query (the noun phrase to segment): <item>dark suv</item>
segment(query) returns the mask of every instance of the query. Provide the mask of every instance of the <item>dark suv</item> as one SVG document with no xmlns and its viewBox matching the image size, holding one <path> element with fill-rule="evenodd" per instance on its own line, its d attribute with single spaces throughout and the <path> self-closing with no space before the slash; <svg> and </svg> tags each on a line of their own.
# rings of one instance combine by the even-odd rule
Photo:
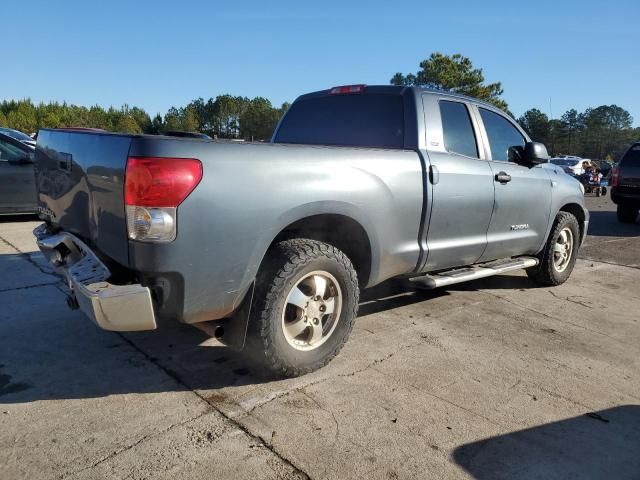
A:
<svg viewBox="0 0 640 480">
<path fill-rule="evenodd" d="M 619 220 L 624 223 L 634 223 L 638 215 L 640 207 L 640 141 L 630 147 L 614 169 L 612 174 L 611 191 L 611 197 L 614 203 L 617 204 L 617 215 Z"/>
</svg>

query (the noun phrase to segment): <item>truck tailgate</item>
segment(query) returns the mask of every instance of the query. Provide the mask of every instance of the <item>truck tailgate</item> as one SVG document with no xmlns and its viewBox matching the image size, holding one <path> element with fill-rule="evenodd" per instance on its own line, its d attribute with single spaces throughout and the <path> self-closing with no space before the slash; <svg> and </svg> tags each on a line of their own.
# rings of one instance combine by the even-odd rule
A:
<svg viewBox="0 0 640 480">
<path fill-rule="evenodd" d="M 124 175 L 132 136 L 94 132 L 51 130 L 39 130 L 35 159 L 39 209 L 51 225 L 72 233 L 122 265 L 128 265 L 128 242 L 124 200 Z"/>
</svg>

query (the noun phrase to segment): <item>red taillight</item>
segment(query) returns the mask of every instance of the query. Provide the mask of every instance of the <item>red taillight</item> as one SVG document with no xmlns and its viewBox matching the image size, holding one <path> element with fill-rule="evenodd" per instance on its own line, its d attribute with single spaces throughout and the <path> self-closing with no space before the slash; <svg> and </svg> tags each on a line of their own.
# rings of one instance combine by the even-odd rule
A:
<svg viewBox="0 0 640 480">
<path fill-rule="evenodd" d="M 366 85 L 360 84 L 362 85 L 354 85 L 340 86 L 332 88 L 329 93 L 332 94 L 342 94 L 359 93 L 363 93 Z"/>
<path fill-rule="evenodd" d="M 146 207 L 176 207 L 183 202 L 198 184 L 202 177 L 202 164 L 198 159 L 188 158 L 129 157 L 126 165 L 125 182 L 125 204 Z"/>
<path fill-rule="evenodd" d="M 612 173 L 611 186 L 614 187 L 618 186 L 619 182 L 619 166 L 618 168 L 617 166 L 613 168 Z"/>
</svg>

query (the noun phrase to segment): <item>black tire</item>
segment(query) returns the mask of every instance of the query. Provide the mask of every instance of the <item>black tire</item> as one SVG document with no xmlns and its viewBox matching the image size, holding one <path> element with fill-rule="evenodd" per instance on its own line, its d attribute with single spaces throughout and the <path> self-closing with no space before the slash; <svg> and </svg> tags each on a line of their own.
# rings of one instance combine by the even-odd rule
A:
<svg viewBox="0 0 640 480">
<path fill-rule="evenodd" d="M 540 262 L 538 266 L 526 270 L 528 277 L 540 286 L 555 286 L 564 283 L 569 277 L 574 267 L 580 242 L 580 230 L 578 222 L 575 216 L 570 213 L 561 211 L 557 215 L 546 243 L 543 249 L 538 255 Z M 572 236 L 572 246 L 566 266 L 562 271 L 559 271 L 554 262 L 554 248 L 561 234 L 566 229 L 570 229 Z"/>
<path fill-rule="evenodd" d="M 627 224 L 631 223 L 635 223 L 637 217 L 639 209 L 634 206 L 619 204 L 617 207 L 617 215 L 618 219 L 621 223 L 625 223 Z"/>
<path fill-rule="evenodd" d="M 291 377 L 302 375 L 321 368 L 337 355 L 347 340 L 351 331 L 356 317 L 359 297 L 359 291 L 357 275 L 348 257 L 340 250 L 326 243 L 307 239 L 292 239 L 275 244 L 268 252 L 258 274 L 247 334 L 247 353 L 261 367 L 278 376 Z M 283 318 L 289 294 L 307 274 L 318 271 L 329 273 L 338 283 L 341 293 L 341 310 L 334 318 L 337 323 L 333 331 L 323 343 L 313 350 L 303 351 L 294 348 L 287 339 L 284 331 Z"/>
</svg>

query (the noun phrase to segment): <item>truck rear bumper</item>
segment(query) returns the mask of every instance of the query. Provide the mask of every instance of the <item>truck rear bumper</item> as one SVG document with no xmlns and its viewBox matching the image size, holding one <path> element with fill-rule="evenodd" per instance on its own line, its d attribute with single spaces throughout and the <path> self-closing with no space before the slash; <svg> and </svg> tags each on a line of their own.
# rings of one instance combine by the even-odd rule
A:
<svg viewBox="0 0 640 480">
<path fill-rule="evenodd" d="M 45 223 L 34 230 L 38 246 L 57 273 L 63 277 L 71 290 L 71 294 L 80 309 L 101 328 L 112 331 L 136 331 L 157 329 L 150 289 L 139 284 L 115 285 L 108 282 L 111 272 L 83 242 L 73 235 L 65 232 L 51 233 Z"/>
</svg>

